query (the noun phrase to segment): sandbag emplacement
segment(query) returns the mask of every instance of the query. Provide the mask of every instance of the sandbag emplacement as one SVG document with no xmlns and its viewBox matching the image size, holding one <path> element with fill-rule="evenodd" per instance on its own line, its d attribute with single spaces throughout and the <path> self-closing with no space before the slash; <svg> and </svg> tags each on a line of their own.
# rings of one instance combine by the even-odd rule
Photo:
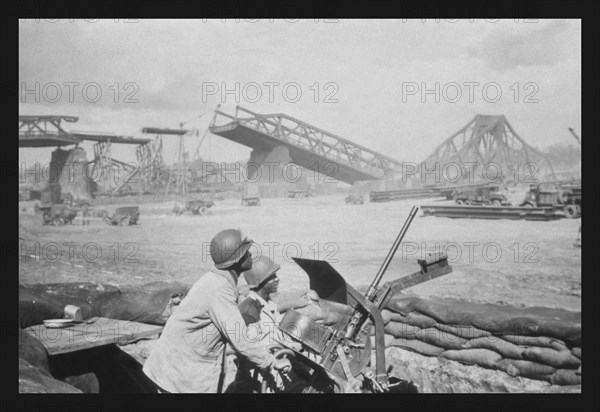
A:
<svg viewBox="0 0 600 412">
<path fill-rule="evenodd" d="M 60 316 L 53 316 L 59 318 L 63 316 L 63 310 L 66 305 L 74 305 L 81 308 L 83 318 L 85 319 L 96 316 L 101 316 L 101 309 L 105 304 L 109 300 L 119 296 L 121 292 L 119 288 L 113 285 L 90 283 L 92 282 L 72 282 L 66 283 L 35 284 L 28 286 L 21 285 L 19 289 L 19 301 L 43 302 L 56 308 L 60 308 L 61 312 Z"/>
<path fill-rule="evenodd" d="M 409 339 L 416 339 L 416 334 L 423 329 L 416 326 L 411 325 L 397 322 L 391 322 L 384 326 L 385 333 L 392 335 L 396 338 Z"/>
<path fill-rule="evenodd" d="M 448 325 L 468 325 L 500 335 L 548 336 L 559 339 L 572 345 L 579 346 L 581 342 L 581 313 L 561 309 L 544 307 L 533 307 L 521 308 L 507 305 L 487 304 L 476 303 L 453 299 L 431 298 L 427 299 L 399 294 L 390 299 L 386 308 L 406 316 L 410 313 L 415 312 L 429 316 L 438 322 Z"/>
<path fill-rule="evenodd" d="M 36 291 L 23 285 L 19 285 L 19 320 L 20 328 L 25 328 L 34 325 L 41 324 L 46 319 L 61 318 L 64 313 L 63 307 L 58 304 L 49 302 L 43 299 L 41 295 Z"/>
<path fill-rule="evenodd" d="M 467 341 L 462 347 L 466 349 L 481 348 L 493 350 L 506 358 L 519 359 L 523 359 L 523 354 L 524 348 L 520 347 L 502 339 L 497 337 L 482 337 Z"/>
<path fill-rule="evenodd" d="M 446 350 L 444 348 L 438 347 L 418 340 L 398 339 L 397 338 L 392 340 L 391 344 L 387 345 L 386 341 L 386 347 L 389 346 L 394 346 L 428 356 L 438 356 Z"/>
<path fill-rule="evenodd" d="M 437 322 L 433 318 L 419 313 L 413 312 L 405 316 L 399 313 L 384 309 L 382 312 L 382 316 L 386 325 L 389 321 L 393 322 L 397 322 L 419 327 L 420 328 L 426 328 L 435 327 Z"/>
<path fill-rule="evenodd" d="M 87 319 L 96 316 L 159 325 L 163 325 L 181 300 L 186 296 L 190 286 L 177 282 L 164 282 L 158 281 L 145 284 L 140 286 L 121 289 L 112 285 L 83 282 L 43 284 L 36 284 L 28 286 L 20 285 L 19 290 L 19 307 L 20 327 L 24 328 L 41 323 L 44 319 L 62 318 L 64 314 L 64 306 L 73 305 L 81 308 L 83 318 Z"/>
<path fill-rule="evenodd" d="M 436 346 L 441 347 L 448 349 L 462 349 L 467 340 L 458 336 L 454 335 L 450 333 L 441 331 L 435 328 L 426 328 L 428 329 L 423 329 L 417 334 L 417 338 L 422 341 Z"/>
<path fill-rule="evenodd" d="M 385 325 L 384 330 L 387 333 L 394 336 L 395 338 L 408 340 L 413 339 L 417 339 L 423 342 L 439 347 L 450 349 L 461 349 L 468 340 L 452 334 L 448 332 L 441 331 L 436 328 L 428 328 L 422 329 L 416 326 L 395 322 L 392 321 Z"/>
<path fill-rule="evenodd" d="M 124 289 L 119 293 L 105 299 L 100 310 L 100 316 L 107 318 L 125 320 L 157 325 L 164 325 L 166 321 L 176 307 L 179 301 L 184 298 L 189 289 L 189 286 L 176 282 L 159 282 L 146 283 L 140 287 Z"/>
<path fill-rule="evenodd" d="M 512 376 L 520 376 L 534 379 L 550 381 L 550 376 L 557 370 L 550 366 L 541 364 L 534 362 L 525 360 L 503 359 L 497 363 L 496 366 L 507 373 Z"/>
<path fill-rule="evenodd" d="M 557 385 L 581 385 L 581 376 L 576 372 L 578 371 L 563 369 L 557 369 L 550 377 L 550 383 Z"/>
<path fill-rule="evenodd" d="M 580 360 L 568 351 L 558 351 L 550 348 L 532 347 L 523 351 L 523 358 L 525 359 L 552 366 L 556 368 L 571 369 L 576 369 L 580 366 L 581 362 Z"/>
<path fill-rule="evenodd" d="M 558 339 L 544 336 L 530 336 L 508 335 L 501 335 L 503 339 L 515 344 L 525 346 L 544 347 L 551 348 L 557 350 L 568 350 L 567 345 L 562 341 Z"/>
<path fill-rule="evenodd" d="M 442 353 L 441 357 L 467 364 L 473 364 L 489 368 L 495 368 L 497 363 L 502 359 L 502 356 L 492 350 L 484 349 L 465 349 L 463 350 L 448 350 Z"/>
<path fill-rule="evenodd" d="M 521 308 L 507 305 L 483 304 L 452 299 L 428 298 L 399 294 L 393 297 L 383 311 L 384 331 L 396 338 L 391 344 L 423 355 L 444 357 L 462 362 L 502 370 L 511 375 L 546 381 L 556 385 L 574 386 L 581 380 L 581 313 L 553 308 L 535 307 Z"/>
<path fill-rule="evenodd" d="M 442 331 L 448 332 L 466 339 L 473 339 L 492 336 L 491 332 L 479 329 L 473 326 L 460 326 L 446 325 L 442 323 L 434 323 L 436 328 Z"/>
</svg>

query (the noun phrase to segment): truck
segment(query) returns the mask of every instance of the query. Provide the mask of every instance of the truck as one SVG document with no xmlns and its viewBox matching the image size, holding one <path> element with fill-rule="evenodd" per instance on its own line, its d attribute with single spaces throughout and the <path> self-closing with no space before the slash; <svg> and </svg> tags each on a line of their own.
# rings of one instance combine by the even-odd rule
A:
<svg viewBox="0 0 600 412">
<path fill-rule="evenodd" d="M 542 182 L 535 184 L 531 184 L 524 201 L 519 205 L 523 207 L 551 207 L 562 210 L 567 218 L 575 218 L 581 216 L 581 187 L 562 188 L 557 184 L 553 182 Z"/>
</svg>

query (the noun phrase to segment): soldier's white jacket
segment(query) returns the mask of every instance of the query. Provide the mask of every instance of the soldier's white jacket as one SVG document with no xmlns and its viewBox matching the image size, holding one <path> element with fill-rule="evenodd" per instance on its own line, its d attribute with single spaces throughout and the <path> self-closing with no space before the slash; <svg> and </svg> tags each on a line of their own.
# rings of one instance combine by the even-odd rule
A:
<svg viewBox="0 0 600 412">
<path fill-rule="evenodd" d="M 252 364 L 262 369 L 269 369 L 275 361 L 264 343 L 248 337 L 247 328 L 237 305 L 238 295 L 236 278 L 228 272 L 213 269 L 200 278 L 193 286 L 166 323 L 161 335 L 143 367 L 144 373 L 165 391 L 180 393 L 217 393 L 219 378 L 222 367 L 222 358 L 226 341 L 230 343 L 238 354 L 245 358 Z"/>
</svg>

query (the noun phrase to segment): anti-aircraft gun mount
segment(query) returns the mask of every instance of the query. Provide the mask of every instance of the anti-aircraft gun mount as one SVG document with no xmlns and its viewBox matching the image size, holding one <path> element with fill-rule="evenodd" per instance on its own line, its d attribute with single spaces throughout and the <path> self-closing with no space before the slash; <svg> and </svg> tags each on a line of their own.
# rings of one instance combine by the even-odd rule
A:
<svg viewBox="0 0 600 412">
<path fill-rule="evenodd" d="M 293 351 L 295 361 L 310 371 L 306 393 L 317 392 L 346 392 L 352 380 L 362 378 L 364 389 L 371 392 L 389 393 L 397 391 L 402 381 L 389 375 L 385 359 L 384 324 L 381 311 L 395 294 L 401 290 L 450 273 L 453 269 L 448 263 L 446 254 L 429 254 L 426 259 L 418 260 L 421 270 L 387 283 L 380 287 L 379 283 L 391 261 L 418 209 L 414 207 L 367 292 L 363 295 L 345 281 L 343 277 L 328 263 L 324 261 L 294 258 L 295 262 L 306 272 L 310 279 L 310 288 L 317 292 L 321 300 L 345 305 L 352 311 L 352 317 L 342 316 L 336 324 L 329 326 L 312 321 L 309 317 L 294 310 L 288 310 L 279 325 L 279 329 L 287 336 L 301 345 L 300 351 L 285 345 L 285 352 Z M 370 365 L 372 349 L 371 334 L 373 326 L 375 333 L 375 368 Z"/>
</svg>

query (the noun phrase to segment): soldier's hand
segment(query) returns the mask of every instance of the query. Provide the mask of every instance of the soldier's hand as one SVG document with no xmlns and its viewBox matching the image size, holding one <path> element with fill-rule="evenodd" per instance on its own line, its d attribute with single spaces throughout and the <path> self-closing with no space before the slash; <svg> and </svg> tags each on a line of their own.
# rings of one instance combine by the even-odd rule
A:
<svg viewBox="0 0 600 412">
<path fill-rule="evenodd" d="M 291 370 L 291 364 L 290 362 L 287 358 L 277 359 L 273 367 L 276 370 L 285 373 L 289 373 Z"/>
</svg>

